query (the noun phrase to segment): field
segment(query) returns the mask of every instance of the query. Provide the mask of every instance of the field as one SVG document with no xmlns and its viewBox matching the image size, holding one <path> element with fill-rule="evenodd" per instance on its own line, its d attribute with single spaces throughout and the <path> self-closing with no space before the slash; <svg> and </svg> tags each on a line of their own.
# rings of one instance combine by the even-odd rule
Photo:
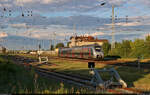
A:
<svg viewBox="0 0 150 95">
<path fill-rule="evenodd" d="M 112 68 L 112 67 L 116 69 L 119 73 L 122 79 L 126 82 L 127 82 L 128 86 L 131 87 L 147 90 L 150 90 L 150 69 L 142 69 L 144 68 L 138 69 L 138 67 L 119 66 L 118 66 L 96 63 L 96 69 Z M 49 62 L 53 64 L 49 65 L 42 65 L 39 67 L 53 70 L 60 72 L 64 72 L 66 73 L 78 75 L 88 77 L 92 77 L 89 74 L 88 63 L 86 62 L 77 61 L 73 60 L 65 60 L 61 59 L 53 60 L 55 59 L 50 59 Z M 134 61 L 137 59 L 118 59 L 119 62 L 127 60 L 125 61 Z M 106 75 L 104 74 L 100 74 L 105 78 L 107 78 L 107 73 Z M 146 62 L 149 60 L 147 59 L 143 60 L 140 62 Z M 37 63 L 33 63 L 32 65 L 37 65 Z M 124 64 L 123 62 L 122 64 Z M 149 64 L 148 62 L 147 64 Z"/>
<path fill-rule="evenodd" d="M 0 69 L 1 71 L 0 76 L 4 76 L 2 77 L 0 77 L 0 86 L 1 90 L 0 92 L 9 93 L 56 93 L 91 93 L 89 92 L 93 93 L 93 91 L 88 91 L 84 88 L 79 88 L 74 85 L 66 84 L 68 83 L 63 83 L 54 79 L 48 79 L 40 76 L 35 73 L 34 69 L 30 70 L 27 69 L 22 66 L 14 64 L 10 64 L 11 63 L 14 63 L 9 60 L 11 59 L 7 60 L 2 59 L 5 58 L 4 55 L 3 55 L 0 60 L 1 64 L 0 65 L 1 68 L 5 68 L 4 70 L 2 69 Z M 143 68 L 139 69 L 136 67 L 120 66 L 107 64 L 103 64 L 96 62 L 96 69 L 102 69 L 107 68 L 105 69 L 112 68 L 112 67 L 116 69 L 120 75 L 122 79 L 126 82 L 129 88 L 135 88 L 139 89 L 143 91 L 150 91 L 150 69 L 145 69 Z M 62 72 L 74 75 L 76 75 L 90 78 L 93 77 L 89 74 L 88 63 L 85 61 L 83 61 L 71 59 L 57 59 L 57 60 L 52 57 L 49 56 L 49 64 L 41 64 L 37 62 L 29 63 L 34 66 L 38 66 L 41 68 L 43 68 L 56 71 L 58 72 Z M 136 61 L 136 59 L 118 59 L 111 62 L 123 62 L 120 64 L 125 64 L 123 63 L 127 61 L 127 62 Z M 100 74 L 104 80 L 108 79 L 110 78 L 108 74 L 106 73 L 100 73 Z M 36 56 L 28 55 L 22 55 L 20 56 L 28 57 L 34 59 L 38 58 Z M 140 61 L 149 64 L 149 59 L 145 59 L 143 60 Z M 109 61 L 103 61 L 106 63 Z M 16 55 L 12 55 L 10 56 L 14 56 Z M 35 79 L 37 80 L 35 83 Z M 9 63 L 9 64 L 5 64 L 8 63 Z M 11 66 L 11 70 L 10 68 Z"/>
<path fill-rule="evenodd" d="M 30 69 L 27 69 L 22 66 L 15 64 L 13 64 L 11 60 L 9 60 L 3 59 L 2 54 L 0 57 L 0 93 L 13 93 L 22 94 L 27 93 L 25 94 L 33 93 L 44 94 L 53 93 L 57 94 L 66 93 L 84 93 L 88 91 L 84 88 L 78 88 L 74 85 L 69 85 L 60 81 L 58 81 L 54 79 L 50 79 L 40 76 L 37 74 L 36 74 L 34 69 L 28 70 Z M 90 94 L 90 91 L 89 92 Z"/>
</svg>

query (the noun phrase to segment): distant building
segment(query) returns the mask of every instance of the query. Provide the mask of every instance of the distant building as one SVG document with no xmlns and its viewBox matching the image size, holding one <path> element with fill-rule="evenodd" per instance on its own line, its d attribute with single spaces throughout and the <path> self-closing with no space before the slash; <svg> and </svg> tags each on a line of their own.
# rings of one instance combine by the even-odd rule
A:
<svg viewBox="0 0 150 95">
<path fill-rule="evenodd" d="M 77 36 L 73 37 L 70 37 L 71 42 L 69 42 L 69 47 L 80 46 L 93 44 L 97 44 L 101 45 L 105 42 L 109 42 L 108 41 L 107 39 L 99 39 L 95 38 L 92 36 Z"/>
<path fill-rule="evenodd" d="M 0 53 L 6 53 L 7 51 L 5 47 L 1 45 L 0 46 Z"/>
</svg>

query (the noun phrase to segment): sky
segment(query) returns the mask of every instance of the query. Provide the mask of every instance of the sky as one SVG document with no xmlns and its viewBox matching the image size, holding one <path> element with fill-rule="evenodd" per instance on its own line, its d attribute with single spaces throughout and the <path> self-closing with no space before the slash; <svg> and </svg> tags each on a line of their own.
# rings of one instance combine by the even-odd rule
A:
<svg viewBox="0 0 150 95">
<path fill-rule="evenodd" d="M 80 35 L 87 35 L 85 36 L 91 35 L 100 39 L 108 39 L 111 43 L 112 24 L 111 20 L 112 10 L 112 4 L 114 7 L 116 20 L 115 18 L 115 41 L 120 41 L 128 39 L 133 40 L 137 38 L 145 38 L 146 35 L 149 35 L 150 29 L 150 0 L 0 0 L 0 44 L 10 49 L 37 49 L 38 43 L 44 43 L 43 46 L 44 49 L 48 49 L 50 44 L 55 44 L 59 42 L 63 42 L 65 43 L 69 41 L 69 37 L 75 34 Z M 105 5 L 100 5 L 105 2 Z M 21 15 L 24 14 L 24 16 Z"/>
</svg>

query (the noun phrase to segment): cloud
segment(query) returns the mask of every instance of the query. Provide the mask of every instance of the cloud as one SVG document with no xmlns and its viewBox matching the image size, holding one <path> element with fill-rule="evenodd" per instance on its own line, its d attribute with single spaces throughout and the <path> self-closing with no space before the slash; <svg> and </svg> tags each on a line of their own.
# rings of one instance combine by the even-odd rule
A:
<svg viewBox="0 0 150 95">
<path fill-rule="evenodd" d="M 19 23 L 17 24 L 11 24 L 9 25 L 13 28 L 21 29 L 19 28 L 26 28 L 27 27 L 26 23 Z"/>
<path fill-rule="evenodd" d="M 46 12 L 53 11 L 74 11 L 78 12 L 82 11 L 82 12 L 89 9 L 94 8 L 102 8 L 98 6 L 98 7 L 96 6 L 102 2 L 100 1 L 104 1 L 102 0 L 91 0 L 93 1 L 89 0 L 6 0 L 8 1 L 4 0 L 6 1 L 1 1 L 0 2 L 2 2 L 3 6 L 5 4 L 11 5 L 12 9 L 13 8 L 17 7 L 16 8 L 19 6 L 19 7 L 21 6 L 25 8 L 25 9 L 28 8 L 39 12 L 42 11 L 48 11 Z M 109 6 L 110 3 L 114 3 L 114 0 L 104 0 L 108 3 Z M 116 1 L 115 3 L 119 5 L 120 3 L 121 5 L 122 0 L 115 0 Z"/>
<path fill-rule="evenodd" d="M 101 32 L 96 32 L 89 35 L 94 36 L 105 35 L 105 33 Z"/>
<path fill-rule="evenodd" d="M 123 26 L 138 26 L 142 24 L 139 22 L 131 22 L 125 23 L 127 22 L 123 22 L 121 23 L 117 23 L 114 25 Z"/>
<path fill-rule="evenodd" d="M 146 20 L 148 21 L 141 21 L 143 22 L 140 21 L 136 22 L 138 21 L 126 22 L 128 23 L 124 22 L 121 22 L 115 23 L 115 26 L 121 26 L 125 27 L 129 26 L 127 27 L 134 26 L 139 26 L 146 25 L 150 25 L 150 21 L 149 23 L 150 19 Z M 112 26 L 112 24 L 104 24 L 107 26 Z"/>
<path fill-rule="evenodd" d="M 1 33 L 0 34 L 0 38 L 3 38 L 8 36 L 8 34 L 4 32 L 3 32 Z"/>
<path fill-rule="evenodd" d="M 21 3 L 30 3 L 36 1 L 34 0 L 14 0 L 14 2 Z"/>
<path fill-rule="evenodd" d="M 88 33 L 84 34 L 86 36 L 95 36 L 106 35 L 106 33 L 102 32 L 96 32 L 92 33 Z M 82 35 L 82 34 L 81 33 L 81 35 Z"/>
<path fill-rule="evenodd" d="M 147 33 L 143 35 L 144 38 L 148 36 L 150 36 L 150 33 Z"/>
<path fill-rule="evenodd" d="M 54 2 L 56 0 L 41 0 L 43 4 L 46 4 Z"/>
<path fill-rule="evenodd" d="M 106 4 L 108 1 L 109 4 L 119 6 L 128 2 L 128 0 L 106 0 Z"/>
<path fill-rule="evenodd" d="M 20 5 L 23 6 L 30 3 L 35 4 L 33 3 L 45 4 L 49 4 L 58 0 L 14 0 L 14 2 L 16 5 Z"/>
<path fill-rule="evenodd" d="M 14 8 L 19 9 L 18 7 L 22 6 L 23 7 L 22 9 L 24 10 L 31 9 L 35 12 L 41 13 L 46 12 L 67 12 L 67 11 L 80 13 L 92 11 L 93 13 L 93 11 L 97 11 L 101 10 L 100 11 L 106 8 L 110 9 L 112 4 L 117 6 L 114 7 L 119 7 L 124 5 L 127 4 L 133 3 L 134 5 L 134 3 L 138 4 L 138 6 L 142 4 L 150 5 L 150 1 L 148 0 L 1 0 L 0 3 L 1 4 L 3 4 L 3 7 L 6 3 L 7 5 L 5 7 L 9 6 L 9 7 L 14 9 L 15 10 Z M 99 6 L 102 2 L 106 2 L 106 5 L 105 5 L 102 7 L 103 6 Z"/>
<path fill-rule="evenodd" d="M 47 29 L 36 28 L 32 29 L 34 28 L 27 30 L 28 31 L 18 33 L 17 36 L 22 36 L 31 38 L 42 39 L 48 39 L 46 40 L 57 38 L 55 39 L 60 39 L 64 38 L 68 36 L 69 38 L 72 34 L 72 29 L 68 29 L 67 27 L 58 25 L 52 25 L 54 26 L 50 25 Z"/>
</svg>

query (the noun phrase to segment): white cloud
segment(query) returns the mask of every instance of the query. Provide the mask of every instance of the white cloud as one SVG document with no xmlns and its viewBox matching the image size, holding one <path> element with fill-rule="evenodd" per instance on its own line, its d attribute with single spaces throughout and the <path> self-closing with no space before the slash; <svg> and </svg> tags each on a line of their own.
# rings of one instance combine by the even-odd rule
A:
<svg viewBox="0 0 150 95">
<path fill-rule="evenodd" d="M 30 3 L 34 3 L 38 2 L 46 4 L 51 3 L 56 1 L 54 0 L 16 0 L 13 2 L 16 2 L 16 4 L 21 4 Z"/>
<path fill-rule="evenodd" d="M 26 26 L 27 28 L 26 23 L 21 23 L 17 24 L 10 24 L 11 27 L 16 28 L 26 28 Z"/>
<path fill-rule="evenodd" d="M 66 37 L 67 36 L 72 36 L 72 30 L 68 29 L 67 27 L 63 26 L 51 25 L 53 26 L 50 26 L 46 29 L 34 28 L 33 30 L 33 28 L 26 31 L 18 34 L 18 36 L 23 36 L 32 38 L 41 39 L 48 39 L 46 40 L 53 39 L 55 36 L 57 39 L 61 39 Z"/>
<path fill-rule="evenodd" d="M 95 32 L 90 34 L 88 33 L 84 34 L 84 36 L 95 36 L 106 35 L 106 33 L 102 32 Z M 82 35 L 82 34 L 81 33 L 81 35 Z"/>
<path fill-rule="evenodd" d="M 1 0 L 0 3 L 1 4 L 7 4 L 6 6 L 12 7 L 13 8 L 17 8 L 18 6 L 22 6 L 26 8 L 24 9 L 31 9 L 37 12 L 44 11 L 48 12 L 53 11 L 72 11 L 81 12 L 85 12 L 85 10 L 88 10 L 95 11 L 95 7 L 97 11 L 98 10 L 103 9 L 103 7 L 98 6 L 96 5 L 98 5 L 102 2 L 106 2 L 106 5 L 104 7 L 105 8 L 108 7 L 109 9 L 112 4 L 116 5 L 116 7 L 121 6 L 127 3 L 132 3 L 134 4 L 135 2 L 139 4 L 139 5 L 143 3 L 144 6 L 144 4 L 148 5 L 150 4 L 150 0 Z"/>
<path fill-rule="evenodd" d="M 14 4 L 16 4 L 18 6 L 22 6 L 27 3 L 32 3 L 36 0 L 14 0 Z"/>
<path fill-rule="evenodd" d="M 122 23 L 117 23 L 114 25 L 123 26 L 137 26 L 142 24 L 139 22 L 127 22 L 129 23 L 124 22 Z"/>
<path fill-rule="evenodd" d="M 105 35 L 105 33 L 101 32 L 96 32 L 89 35 L 94 36 Z"/>
<path fill-rule="evenodd" d="M 41 0 L 42 3 L 46 4 L 54 2 L 56 0 Z"/>
<path fill-rule="evenodd" d="M 116 26 L 125 26 L 123 27 L 129 26 L 127 27 L 131 26 L 135 26 L 146 25 L 150 25 L 150 21 L 149 23 L 150 20 L 146 20 L 148 21 L 136 22 L 126 22 L 128 23 L 124 22 L 115 23 Z M 106 24 L 104 25 L 111 26 L 112 26 L 112 24 Z"/>
<path fill-rule="evenodd" d="M 150 33 L 145 34 L 144 35 L 143 34 L 144 38 L 148 36 L 150 36 Z"/>
<path fill-rule="evenodd" d="M 3 32 L 1 33 L 0 34 L 0 38 L 3 38 L 8 36 L 8 34 L 4 32 Z"/>
<path fill-rule="evenodd" d="M 107 0 L 110 4 L 115 5 L 120 5 L 128 1 L 126 0 Z"/>
</svg>

